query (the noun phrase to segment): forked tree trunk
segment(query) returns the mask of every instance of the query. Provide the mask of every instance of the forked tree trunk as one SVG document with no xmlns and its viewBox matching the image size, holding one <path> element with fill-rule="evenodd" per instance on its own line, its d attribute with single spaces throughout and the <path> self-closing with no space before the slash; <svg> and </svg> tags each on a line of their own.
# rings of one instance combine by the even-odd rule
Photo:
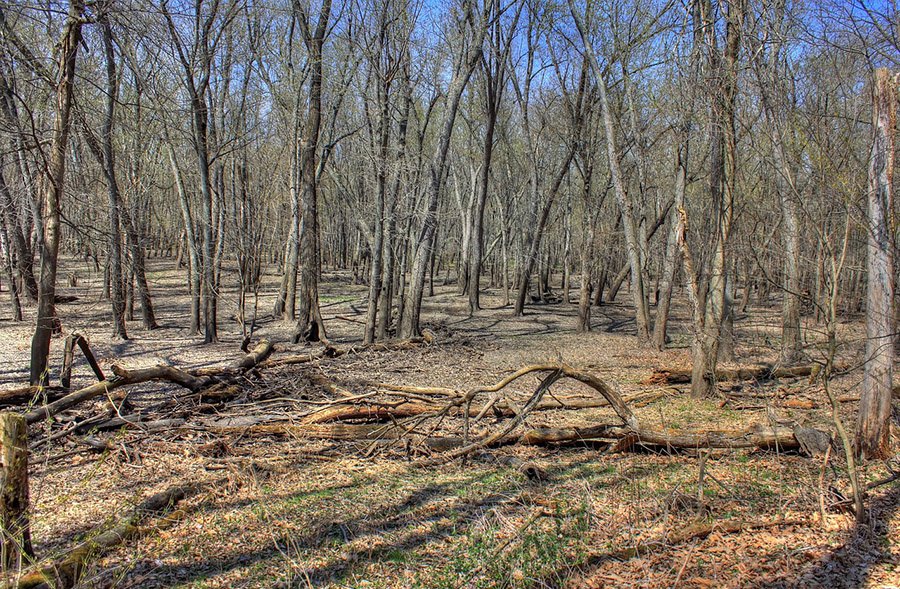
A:
<svg viewBox="0 0 900 589">
<path fill-rule="evenodd" d="M 890 431 L 893 357 L 894 353 L 893 288 L 892 236 L 889 221 L 892 211 L 894 140 L 896 121 L 896 97 L 893 77 L 888 69 L 878 69 L 875 73 L 873 88 L 873 125 L 874 137 L 869 166 L 867 256 L 866 359 L 856 435 L 856 449 L 861 456 L 871 459 L 888 458 L 891 454 L 891 440 Z"/>
<path fill-rule="evenodd" d="M 450 149 L 450 143 L 462 94 L 471 76 L 481 57 L 481 49 L 486 32 L 487 22 L 475 23 L 477 28 L 468 50 L 458 57 L 459 62 L 447 92 L 447 103 L 435 152 L 430 165 L 430 175 L 428 187 L 428 202 L 422 228 L 415 246 L 415 252 L 411 268 L 409 290 L 404 301 L 404 309 L 400 326 L 400 338 L 411 338 L 420 335 L 420 317 L 426 277 L 430 263 L 433 259 L 438 218 L 438 206 L 442 187 L 448 167 L 447 157 Z"/>
</svg>

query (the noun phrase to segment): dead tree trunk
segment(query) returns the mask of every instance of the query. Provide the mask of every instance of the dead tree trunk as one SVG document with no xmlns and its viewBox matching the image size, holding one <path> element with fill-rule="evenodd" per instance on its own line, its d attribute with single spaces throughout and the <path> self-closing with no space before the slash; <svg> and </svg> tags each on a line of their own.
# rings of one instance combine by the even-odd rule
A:
<svg viewBox="0 0 900 589">
<path fill-rule="evenodd" d="M 860 403 L 856 440 L 857 453 L 866 458 L 888 458 L 891 454 L 890 427 L 894 328 L 892 307 L 893 297 L 893 276 L 892 239 L 889 221 L 892 211 L 894 136 L 896 121 L 896 97 L 893 78 L 889 70 L 881 69 L 875 71 L 873 89 L 873 125 L 874 137 L 869 167 L 867 264 L 866 359 Z"/>
<path fill-rule="evenodd" d="M 0 570 L 5 573 L 21 568 L 25 557 L 33 557 L 34 553 L 31 540 L 28 513 L 29 507 L 27 423 L 21 415 L 3 412 L 0 416 L 0 529 L 2 533 L 0 540 Z"/>
</svg>

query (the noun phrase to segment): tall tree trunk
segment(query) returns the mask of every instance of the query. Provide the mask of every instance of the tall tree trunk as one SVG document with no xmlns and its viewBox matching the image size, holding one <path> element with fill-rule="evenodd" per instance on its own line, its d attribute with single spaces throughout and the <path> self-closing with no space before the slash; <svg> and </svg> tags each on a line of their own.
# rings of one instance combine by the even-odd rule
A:
<svg viewBox="0 0 900 589">
<path fill-rule="evenodd" d="M 106 178 L 109 210 L 109 265 L 110 297 L 112 312 L 114 336 L 124 339 L 128 339 L 125 321 L 125 297 L 122 264 L 123 258 L 120 213 L 122 204 L 116 172 L 115 155 L 113 144 L 113 130 L 115 118 L 115 106 L 118 99 L 118 84 L 111 24 L 108 20 L 108 14 L 103 14 L 101 26 L 105 60 L 106 80 L 106 108 L 102 131 L 102 144 L 104 173 Z"/>
<path fill-rule="evenodd" d="M 38 299 L 38 287 L 34 272 L 34 252 L 28 240 L 27 229 L 22 229 L 25 225 L 19 218 L 18 209 L 5 178 L 0 169 L 0 206 L 10 218 L 7 226 L 8 236 L 16 264 L 16 269 L 23 283 L 27 297 L 35 303 Z M 6 76 L 0 73 L 0 110 L 10 127 L 18 130 L 19 125 L 17 103 L 19 99 Z M 16 160 L 22 180 L 23 188 L 30 181 L 31 175 L 25 156 L 26 149 L 22 132 L 16 132 L 10 146 L 16 155 Z M 35 202 L 32 190 L 32 196 L 27 199 L 37 228 L 36 234 L 42 242 L 42 229 L 43 225 L 42 214 Z"/>
<path fill-rule="evenodd" d="M 710 71 L 719 81 L 711 86 L 712 118 L 710 148 L 710 195 L 717 216 L 715 243 L 709 270 L 707 288 L 695 294 L 702 305 L 702 321 L 695 317 L 695 341 L 692 347 L 692 370 L 691 393 L 694 397 L 710 396 L 715 390 L 715 370 L 718 362 L 721 331 L 726 309 L 726 294 L 728 263 L 728 246 L 734 209 L 734 195 L 736 184 L 736 156 L 735 107 L 737 88 L 737 64 L 745 4 L 743 0 L 726 5 L 726 37 L 722 55 L 718 54 L 712 6 L 710 0 L 702 0 L 699 4 L 704 31 Z"/>
<path fill-rule="evenodd" d="M 794 364 L 800 360 L 802 353 L 801 318 L 800 226 L 795 200 L 796 188 L 793 172 L 785 152 L 785 122 L 783 114 L 783 96 L 781 78 L 781 66 L 784 32 L 785 0 L 778 0 L 774 5 L 772 21 L 766 33 L 772 39 L 767 63 L 762 62 L 764 43 L 757 41 L 755 67 L 760 89 L 761 104 L 768 128 L 772 146 L 776 190 L 782 215 L 781 229 L 783 246 L 784 273 L 782 315 L 781 363 Z"/>
<path fill-rule="evenodd" d="M 892 250 L 892 238 L 889 220 L 892 213 L 893 170 L 895 149 L 894 136 L 896 124 L 896 96 L 893 77 L 888 69 L 879 69 L 875 72 L 873 88 L 873 123 L 874 139 L 869 163 L 867 257 L 866 356 L 856 438 L 857 453 L 868 459 L 888 458 L 891 454 L 890 420 L 891 416 L 892 377 L 894 347 L 893 296 L 894 284 Z"/>
<path fill-rule="evenodd" d="M 294 0 L 294 10 L 304 32 L 304 40 L 310 56 L 310 85 L 307 118 L 300 144 L 301 205 L 300 246 L 299 307 L 294 342 L 305 341 L 318 341 L 325 338 L 325 330 L 320 311 L 318 288 L 320 269 L 320 252 L 319 248 L 317 154 L 322 115 L 323 47 L 331 12 L 331 0 L 323 0 L 316 29 L 312 31 L 310 17 L 300 0 Z"/>
<path fill-rule="evenodd" d="M 387 72 L 382 72 L 379 64 L 375 64 L 377 80 L 378 119 L 377 126 L 378 150 L 376 166 L 376 205 L 373 241 L 371 245 L 372 259 L 367 310 L 365 322 L 363 344 L 372 344 L 375 340 L 379 304 L 384 283 L 385 234 L 388 152 L 390 133 L 389 116 L 390 82 Z M 381 50 L 377 58 L 381 60 Z"/>
<path fill-rule="evenodd" d="M 78 47 L 81 41 L 81 30 L 84 19 L 84 5 L 82 0 L 71 0 L 59 45 L 58 80 L 55 93 L 56 105 L 53 133 L 46 176 L 42 180 L 46 210 L 43 231 L 43 246 L 41 250 L 41 270 L 39 286 L 36 330 L 32 339 L 30 383 L 34 385 L 45 384 L 49 381 L 48 358 L 52 334 L 59 327 L 55 311 L 55 294 L 60 235 L 61 200 L 64 192 L 66 161 L 66 151 L 68 143 Z"/>
<path fill-rule="evenodd" d="M 135 119 L 136 129 L 132 146 L 132 157 L 130 169 L 131 183 L 136 190 L 122 210 L 122 221 L 125 231 L 126 243 L 131 255 L 131 263 L 141 303 L 141 310 L 144 329 L 151 330 L 159 328 L 156 318 L 146 274 L 146 256 L 143 237 L 144 231 L 143 225 L 140 221 L 142 201 L 142 185 L 141 150 L 143 146 L 142 118 L 142 87 L 138 82 L 136 90 L 137 95 L 134 100 L 135 104 Z M 179 235 L 179 258 L 182 251 L 180 245 L 181 241 Z"/>
</svg>

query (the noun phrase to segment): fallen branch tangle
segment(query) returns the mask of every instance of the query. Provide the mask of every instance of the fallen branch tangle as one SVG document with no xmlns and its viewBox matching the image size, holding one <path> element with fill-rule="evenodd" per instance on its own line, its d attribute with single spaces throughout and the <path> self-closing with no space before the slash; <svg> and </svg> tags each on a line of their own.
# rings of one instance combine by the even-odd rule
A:
<svg viewBox="0 0 900 589">
<path fill-rule="evenodd" d="M 673 449 L 720 448 L 726 449 L 747 448 L 808 449 L 809 445 L 806 441 L 815 430 L 796 428 L 756 426 L 744 431 L 718 431 L 678 432 L 660 431 L 641 427 L 634 413 L 616 390 L 597 377 L 577 370 L 565 364 L 546 364 L 525 367 L 493 386 L 475 389 L 460 400 L 469 403 L 479 392 L 495 392 L 527 374 L 540 373 L 548 374 L 514 422 L 498 432 L 471 442 L 460 440 L 461 447 L 440 456 L 431 457 L 421 461 L 421 465 L 433 465 L 469 454 L 485 446 L 501 443 L 516 443 L 539 445 L 594 441 L 610 442 L 615 451 L 624 451 L 639 446 Z M 563 378 L 569 378 L 585 384 L 601 395 L 622 421 L 618 424 L 603 424 L 586 427 L 554 428 L 536 428 L 514 435 L 511 431 L 524 421 L 525 416 L 536 407 L 552 383 Z M 817 432 L 829 437 L 825 432 Z"/>
<path fill-rule="evenodd" d="M 160 417 L 149 412 L 124 415 L 117 409 L 106 415 L 92 418 L 45 438 L 49 441 L 72 433 L 85 433 L 91 426 L 98 431 L 129 427 L 147 432 L 176 430 L 183 427 L 221 433 L 235 432 L 241 435 L 289 435 L 297 438 L 357 441 L 367 444 L 367 453 L 395 448 L 403 441 L 406 452 L 425 453 L 419 465 L 435 465 L 463 457 L 486 447 L 509 444 L 548 445 L 606 443 L 610 451 L 629 451 L 637 447 L 667 449 L 723 448 L 801 449 L 814 452 L 829 435 L 811 430 L 756 426 L 743 431 L 707 431 L 683 432 L 642 427 L 632 409 L 672 393 L 659 389 L 624 397 L 604 380 L 561 362 L 525 366 L 494 384 L 461 392 L 450 388 L 364 383 L 368 391 L 361 394 L 345 389 L 314 370 L 305 375 L 313 387 L 328 396 L 322 399 L 281 397 L 272 401 L 290 403 L 291 412 L 271 414 L 259 409 L 251 414 L 192 420 L 190 411 L 171 412 Z M 316 353 L 272 358 L 273 344 L 263 341 L 231 366 L 188 372 L 168 365 L 131 370 L 114 365 L 112 376 L 36 408 L 23 415 L 28 423 L 35 423 L 125 386 L 154 381 L 170 382 L 190 391 L 178 400 L 196 400 L 195 406 L 219 406 L 247 394 L 239 378 L 251 371 L 315 362 L 365 350 L 384 351 L 410 348 L 423 342 L 407 341 L 355 349 L 326 347 Z M 618 422 L 558 427 L 527 427 L 527 417 L 537 411 L 590 409 L 609 406 L 618 418 Z M 529 375 L 542 376 L 542 383 L 524 402 L 507 393 L 507 387 Z M 588 386 L 594 396 L 554 396 L 550 386 L 565 378 Z M 498 424 L 475 432 L 471 428 L 491 416 Z M 241 408 L 240 399 L 231 406 Z"/>
<path fill-rule="evenodd" d="M 150 368 L 127 370 L 115 364 L 112 369 L 114 376 L 64 396 L 50 403 L 36 408 L 25 414 L 26 421 L 31 424 L 53 416 L 65 410 L 124 386 L 153 381 L 168 381 L 179 385 L 195 393 L 199 393 L 206 389 L 228 382 L 229 377 L 249 369 L 273 352 L 273 345 L 264 339 L 248 354 L 233 366 L 205 371 L 203 376 L 197 375 L 169 366 L 161 365 Z"/>
</svg>

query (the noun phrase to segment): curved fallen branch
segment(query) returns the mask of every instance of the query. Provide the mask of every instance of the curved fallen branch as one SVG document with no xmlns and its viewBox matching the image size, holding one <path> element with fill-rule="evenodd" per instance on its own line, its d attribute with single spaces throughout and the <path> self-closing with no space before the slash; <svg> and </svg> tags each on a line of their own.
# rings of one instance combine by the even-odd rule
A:
<svg viewBox="0 0 900 589">
<path fill-rule="evenodd" d="M 613 443 L 613 451 L 627 451 L 638 445 L 667 449 L 721 448 L 726 449 L 750 448 L 769 449 L 800 449 L 810 452 L 817 449 L 809 446 L 810 437 L 823 438 L 830 442 L 830 434 L 807 428 L 766 427 L 756 426 L 743 431 L 670 432 L 642 428 L 633 412 L 616 390 L 601 379 L 564 364 L 543 364 L 525 367 L 505 378 L 495 385 L 473 389 L 461 399 L 451 402 L 448 407 L 469 401 L 480 392 L 496 392 L 524 375 L 537 372 L 549 373 L 523 409 L 510 423 L 495 433 L 470 442 L 464 436 L 459 446 L 440 456 L 421 460 L 420 465 L 434 465 L 467 455 L 483 447 L 501 443 L 520 443 L 532 445 L 562 444 L 590 441 L 604 441 Z M 512 432 L 539 403 L 543 395 L 552 383 L 564 377 L 581 382 L 598 392 L 605 398 L 621 420 L 622 424 L 602 424 L 585 427 L 557 428 L 536 428 L 517 435 Z"/>
</svg>

